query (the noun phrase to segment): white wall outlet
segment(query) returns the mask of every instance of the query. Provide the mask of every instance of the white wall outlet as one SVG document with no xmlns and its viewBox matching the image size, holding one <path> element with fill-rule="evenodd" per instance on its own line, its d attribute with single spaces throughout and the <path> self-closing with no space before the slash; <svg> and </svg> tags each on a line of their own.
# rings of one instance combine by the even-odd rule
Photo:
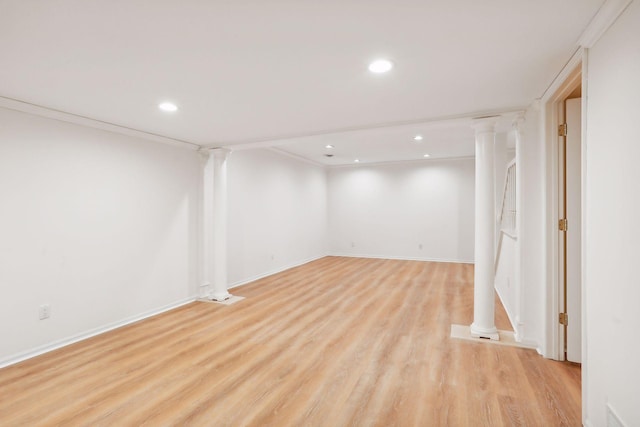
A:
<svg viewBox="0 0 640 427">
<path fill-rule="evenodd" d="M 351 242 L 351 247 L 354 248 L 355 246 L 355 242 Z"/>
<path fill-rule="evenodd" d="M 50 318 L 51 314 L 51 308 L 50 304 L 44 304 L 39 307 L 39 319 L 42 320 Z"/>
<path fill-rule="evenodd" d="M 423 245 L 421 242 L 418 246 L 419 250 L 422 250 L 423 249 Z"/>
</svg>

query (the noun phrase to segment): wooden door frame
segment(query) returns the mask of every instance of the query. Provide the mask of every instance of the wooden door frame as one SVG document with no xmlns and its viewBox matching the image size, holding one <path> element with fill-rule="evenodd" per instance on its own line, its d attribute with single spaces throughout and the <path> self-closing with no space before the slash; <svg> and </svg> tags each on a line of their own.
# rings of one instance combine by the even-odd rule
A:
<svg viewBox="0 0 640 427">
<path fill-rule="evenodd" d="M 545 305 L 545 339 L 543 345 L 543 355 L 548 358 L 565 361 L 564 343 L 565 335 L 563 326 L 559 324 L 558 317 L 564 308 L 564 291 L 560 278 L 564 267 L 560 258 L 560 242 L 558 230 L 559 212 L 559 141 L 558 130 L 560 112 L 564 110 L 564 101 L 577 87 L 582 86 L 582 146 L 584 154 L 585 137 L 586 97 L 586 50 L 579 49 L 556 79 L 541 101 L 544 137 L 545 161 L 545 254 L 546 274 Z M 583 216 L 583 227 L 582 233 L 584 237 L 584 196 L 585 186 L 583 185 L 581 197 L 581 209 Z M 585 157 L 583 154 L 581 175 L 583 184 L 586 172 Z M 584 261 L 585 240 L 582 240 L 581 260 Z M 584 349 L 585 343 L 584 324 L 583 322 L 582 344 Z M 584 296 L 584 280 L 581 288 Z M 583 311 L 585 302 L 583 297 L 582 305 Z"/>
</svg>

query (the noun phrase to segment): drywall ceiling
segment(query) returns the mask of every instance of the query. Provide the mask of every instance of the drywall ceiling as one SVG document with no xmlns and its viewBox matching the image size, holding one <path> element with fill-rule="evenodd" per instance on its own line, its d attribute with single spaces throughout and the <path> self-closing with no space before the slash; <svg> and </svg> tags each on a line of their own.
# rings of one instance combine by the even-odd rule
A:
<svg viewBox="0 0 640 427">
<path fill-rule="evenodd" d="M 208 146 L 224 146 L 411 122 L 426 121 L 523 108 L 543 92 L 577 48 L 576 41 L 603 2 L 599 0 L 476 0 L 388 1 L 322 0 L 271 1 L 117 0 L 72 1 L 0 0 L 0 96 L 145 132 Z M 373 75 L 366 70 L 369 61 L 386 56 L 396 67 L 386 75 Z M 173 100 L 181 109 L 175 114 L 162 113 L 155 107 L 162 100 Z"/>
<path fill-rule="evenodd" d="M 327 166 L 331 166 L 420 160 L 429 161 L 445 158 L 473 157 L 475 153 L 475 136 L 472 119 L 456 119 L 367 129 L 310 136 L 269 142 L 270 145 L 279 150 Z M 507 139 L 514 136 L 510 133 L 512 123 L 517 113 L 505 113 L 497 120 L 496 131 Z M 421 140 L 415 140 L 415 136 L 420 136 Z M 243 145 L 235 148 L 242 149 Z M 248 144 L 249 148 L 255 144 Z"/>
</svg>

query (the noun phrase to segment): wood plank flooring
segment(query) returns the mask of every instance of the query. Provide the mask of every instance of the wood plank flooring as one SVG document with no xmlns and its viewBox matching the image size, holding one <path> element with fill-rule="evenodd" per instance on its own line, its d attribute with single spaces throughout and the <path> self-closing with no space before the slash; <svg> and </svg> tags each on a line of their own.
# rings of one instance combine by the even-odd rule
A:
<svg viewBox="0 0 640 427">
<path fill-rule="evenodd" d="M 0 426 L 140 426 L 145 425 L 244 426 L 580 426 L 580 367 L 543 359 L 535 351 L 449 339 L 450 325 L 472 323 L 473 273 L 472 265 L 388 260 L 328 257 L 233 290 L 246 299 L 230 306 L 197 302 L 1 370 L 0 375 Z M 509 322 L 499 302 L 496 322 L 499 329 L 509 329 Z"/>
</svg>

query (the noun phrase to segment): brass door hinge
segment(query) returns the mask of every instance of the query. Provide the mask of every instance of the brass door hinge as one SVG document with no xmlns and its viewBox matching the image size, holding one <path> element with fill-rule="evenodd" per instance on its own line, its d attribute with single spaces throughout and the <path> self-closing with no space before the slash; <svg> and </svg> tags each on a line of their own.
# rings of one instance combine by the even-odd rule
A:
<svg viewBox="0 0 640 427">
<path fill-rule="evenodd" d="M 568 325 L 568 315 L 565 313 L 559 313 L 559 323 L 562 325 Z"/>
<path fill-rule="evenodd" d="M 561 136 L 566 137 L 567 135 L 567 125 L 565 122 L 564 124 L 560 124 L 558 127 L 558 136 Z"/>
<path fill-rule="evenodd" d="M 568 222 L 566 218 L 564 218 L 559 220 L 559 224 L 558 226 L 560 231 L 564 231 L 566 232 L 568 228 Z"/>
</svg>

